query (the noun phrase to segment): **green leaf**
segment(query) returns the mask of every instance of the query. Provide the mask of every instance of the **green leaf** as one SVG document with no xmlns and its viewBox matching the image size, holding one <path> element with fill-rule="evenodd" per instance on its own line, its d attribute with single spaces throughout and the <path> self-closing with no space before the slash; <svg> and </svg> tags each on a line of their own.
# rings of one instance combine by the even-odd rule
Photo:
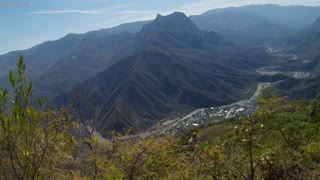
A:
<svg viewBox="0 0 320 180">
<path fill-rule="evenodd" d="M 28 94 L 30 94 L 33 86 L 32 82 L 30 82 L 28 87 L 27 90 Z"/>
<path fill-rule="evenodd" d="M 14 87 L 15 85 L 15 78 L 13 74 L 12 69 L 10 69 L 9 74 L 9 81 L 11 86 Z"/>
<path fill-rule="evenodd" d="M 38 103 L 40 107 L 42 107 L 44 100 L 44 99 L 40 97 L 39 99 L 38 97 Z"/>
</svg>

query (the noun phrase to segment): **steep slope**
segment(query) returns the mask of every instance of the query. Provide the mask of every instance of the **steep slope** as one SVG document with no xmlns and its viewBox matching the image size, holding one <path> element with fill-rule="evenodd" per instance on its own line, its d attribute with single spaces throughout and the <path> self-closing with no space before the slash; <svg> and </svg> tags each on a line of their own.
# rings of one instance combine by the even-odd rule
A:
<svg viewBox="0 0 320 180">
<path fill-rule="evenodd" d="M 136 132 L 148 128 L 157 121 L 174 113 L 187 111 L 196 108 L 223 105 L 240 100 L 254 91 L 258 75 L 254 72 L 254 68 L 258 67 L 267 62 L 268 58 L 259 52 L 257 54 L 244 50 L 226 41 L 214 32 L 202 32 L 183 13 L 175 13 L 165 17 L 159 15 L 152 23 L 145 25 L 141 32 L 136 35 L 135 42 L 142 48 L 133 55 L 118 62 L 84 83 L 78 85 L 73 91 L 55 98 L 51 103 L 57 107 L 66 105 L 72 101 L 74 94 L 78 93 L 82 94 L 78 108 L 85 110 L 89 119 L 93 112 L 92 106 L 99 107 L 97 127 L 103 134 L 109 130 L 114 129 L 120 131 L 124 128 L 133 127 Z"/>
<path fill-rule="evenodd" d="M 284 81 L 277 85 L 276 89 L 272 91 L 275 93 L 279 93 L 283 95 L 285 95 L 291 98 L 292 99 L 300 99 L 298 100 L 305 99 L 312 99 L 319 95 L 320 91 L 320 74 L 316 74 L 306 79 L 298 79 L 292 78 L 288 80 Z"/>
<path fill-rule="evenodd" d="M 283 54 L 288 54 L 296 56 L 292 61 L 286 64 L 283 68 L 299 71 L 307 71 L 313 73 L 318 73 L 320 70 L 320 16 L 314 23 L 295 34 L 273 45 L 279 52 L 283 52 Z"/>
<path fill-rule="evenodd" d="M 62 56 L 67 53 L 80 43 L 81 37 L 74 34 L 70 34 L 58 40 L 45 42 L 39 45 L 37 45 L 32 48 L 26 50 L 20 51 L 16 51 L 5 54 L 0 56 L 0 60 L 1 64 L 0 69 L 0 76 L 7 74 L 9 69 L 15 67 L 16 61 L 19 56 L 19 53 L 22 53 L 25 57 L 26 64 L 28 67 L 28 74 L 32 77 L 36 76 L 44 72 Z"/>
<path fill-rule="evenodd" d="M 133 41 L 133 37 L 129 32 L 124 32 L 119 34 L 102 37 L 99 35 L 92 34 L 85 37 L 77 47 L 71 52 L 58 60 L 53 66 L 40 76 L 34 79 L 35 85 L 35 92 L 48 98 L 67 92 L 76 84 L 82 82 L 95 75 L 99 72 L 107 68 L 107 66 L 118 60 L 128 56 L 132 53 L 134 49 L 132 45 Z"/>
<path fill-rule="evenodd" d="M 290 37 L 289 38 L 285 43 L 285 45 L 284 45 L 288 52 L 303 55 L 318 54 L 320 50 L 320 16 L 315 22 L 298 33 Z"/>
</svg>

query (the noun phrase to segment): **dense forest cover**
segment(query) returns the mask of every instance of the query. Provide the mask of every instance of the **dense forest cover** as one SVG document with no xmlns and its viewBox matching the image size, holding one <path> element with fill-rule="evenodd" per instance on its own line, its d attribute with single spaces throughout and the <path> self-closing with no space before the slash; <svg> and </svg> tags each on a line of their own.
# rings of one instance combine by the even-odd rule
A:
<svg viewBox="0 0 320 180">
<path fill-rule="evenodd" d="M 32 83 L 25 78 L 25 65 L 22 54 L 17 63 L 16 71 L 10 71 L 9 79 L 12 90 L 0 89 L 0 179 L 280 179 L 315 179 L 320 176 L 320 96 L 312 100 L 292 101 L 284 97 L 265 97 L 257 100 L 257 112 L 248 117 L 229 119 L 195 129 L 179 137 L 174 137 L 164 134 L 155 135 L 145 138 L 130 136 L 130 130 L 125 137 L 114 132 L 110 133 L 110 139 L 103 139 L 81 125 L 81 121 L 77 121 L 78 116 L 67 109 L 63 109 L 56 111 L 48 111 L 43 108 L 43 100 L 39 99 L 36 106 L 37 100 L 32 99 Z"/>
</svg>

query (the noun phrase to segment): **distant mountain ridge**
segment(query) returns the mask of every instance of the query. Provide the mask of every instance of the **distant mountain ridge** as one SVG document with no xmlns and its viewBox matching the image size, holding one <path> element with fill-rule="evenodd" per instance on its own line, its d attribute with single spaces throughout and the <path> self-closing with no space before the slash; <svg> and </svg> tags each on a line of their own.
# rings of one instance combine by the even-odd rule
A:
<svg viewBox="0 0 320 180">
<path fill-rule="evenodd" d="M 0 69 L 0 75 L 3 75 L 7 73 L 9 68 L 15 67 L 16 60 L 20 53 L 24 54 L 26 61 L 27 66 L 29 67 L 28 71 L 31 76 L 35 76 L 39 75 L 45 71 L 53 64 L 62 56 L 67 53 L 79 44 L 82 38 L 72 34 L 70 34 L 60 39 L 55 41 L 48 41 L 41 44 L 35 46 L 29 49 L 21 51 L 16 51 L 5 54 L 0 56 L 0 62 L 2 63 Z"/>
<path fill-rule="evenodd" d="M 211 10 L 197 16 L 191 16 L 191 18 L 200 29 L 210 31 L 214 31 L 221 35 L 225 38 L 241 45 L 247 46 L 266 45 L 278 39 L 295 33 L 311 23 L 320 16 L 320 7 L 296 6 L 261 5 L 250 5 L 248 6 L 234 7 Z"/>
<path fill-rule="evenodd" d="M 57 40 L 45 42 L 28 49 L 19 51 L 15 51 L 0 55 L 0 64 L 1 62 L 0 71 L 0 84 L 8 88 L 7 75 L 10 68 L 14 68 L 16 63 L 16 59 L 19 57 L 19 53 L 21 53 L 25 56 L 26 66 L 28 67 L 27 72 L 27 76 L 32 79 L 37 77 L 41 75 L 58 62 L 62 58 L 66 56 L 82 42 L 83 38 L 90 36 L 103 37 L 118 34 L 125 31 L 132 33 L 135 33 L 141 30 L 143 24 L 147 23 L 147 21 L 140 21 L 142 22 L 126 23 L 112 28 L 106 29 L 101 29 L 96 31 L 92 31 L 82 34 L 73 34 L 71 33 Z"/>
<path fill-rule="evenodd" d="M 265 18 L 259 15 L 253 13 L 243 12 L 235 12 L 226 10 L 221 12 L 211 13 L 208 15 L 195 16 L 191 17 L 193 20 L 200 28 L 205 30 L 218 32 L 220 34 L 231 41 L 235 42 L 240 45 L 245 46 L 253 46 L 262 44 L 276 38 L 285 36 L 286 35 L 292 33 L 292 30 L 286 27 L 279 25 L 277 25 Z"/>
<path fill-rule="evenodd" d="M 296 28 L 296 30 L 300 30 L 306 26 L 312 24 L 320 15 L 320 6 L 307 6 L 297 5 L 283 6 L 272 4 L 266 4 L 264 5 L 252 5 L 236 7 L 225 8 L 212 10 L 207 11 L 204 15 L 210 15 L 218 12 L 225 11 L 243 12 L 255 14 L 265 18 L 270 21 L 274 22 L 277 24 L 284 25 L 291 28 Z"/>
</svg>

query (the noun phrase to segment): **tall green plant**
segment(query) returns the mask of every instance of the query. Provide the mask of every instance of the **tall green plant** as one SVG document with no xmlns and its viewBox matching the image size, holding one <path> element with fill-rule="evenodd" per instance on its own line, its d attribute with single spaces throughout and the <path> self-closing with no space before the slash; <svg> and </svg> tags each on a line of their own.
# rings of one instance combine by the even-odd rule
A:
<svg viewBox="0 0 320 180">
<path fill-rule="evenodd" d="M 12 88 L 12 95 L 2 88 L 0 92 L 0 156 L 1 160 L 0 165 L 0 178 L 9 179 L 42 179 L 55 176 L 56 171 L 63 175 L 64 167 L 72 160 L 71 155 L 74 139 L 70 134 L 68 130 L 72 123 L 69 120 L 70 118 L 65 110 L 59 113 L 40 111 L 31 105 L 32 83 L 26 79 L 25 72 L 25 64 L 23 56 L 21 54 L 17 62 L 17 66 L 15 71 L 10 70 L 9 77 L 9 81 Z M 37 102 L 41 109 L 43 103 L 41 99 Z"/>
</svg>

